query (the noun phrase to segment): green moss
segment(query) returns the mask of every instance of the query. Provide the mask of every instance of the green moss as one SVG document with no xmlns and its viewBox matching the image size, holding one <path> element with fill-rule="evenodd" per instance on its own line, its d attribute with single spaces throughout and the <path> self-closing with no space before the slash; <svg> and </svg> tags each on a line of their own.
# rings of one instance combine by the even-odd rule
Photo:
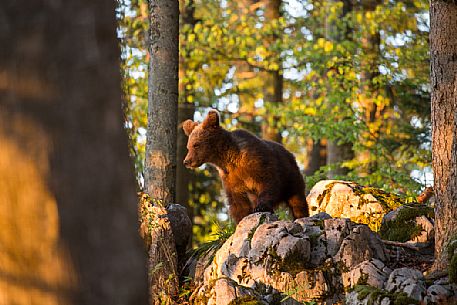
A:
<svg viewBox="0 0 457 305">
<path fill-rule="evenodd" d="M 358 294 L 358 300 L 368 299 L 367 305 L 373 305 L 377 300 L 379 301 L 385 298 L 389 299 L 393 305 L 404 305 L 415 304 L 419 305 L 420 303 L 418 301 L 407 296 L 407 294 L 403 292 L 399 293 L 400 292 L 390 292 L 374 287 L 366 285 L 358 285 L 353 288 Z"/>
<path fill-rule="evenodd" d="M 397 216 L 395 220 L 385 223 L 381 228 L 379 233 L 383 239 L 394 241 L 405 242 L 412 239 L 420 234 L 423 228 L 415 222 L 416 217 L 424 215 L 430 218 L 434 218 L 434 212 L 433 208 L 423 205 L 404 205 L 404 208 L 399 211 Z"/>
<path fill-rule="evenodd" d="M 231 301 L 228 305 L 263 305 L 263 303 L 253 296 L 242 296 Z"/>
<path fill-rule="evenodd" d="M 456 235 L 451 238 L 447 247 L 449 263 L 449 266 L 448 270 L 450 282 L 455 283 L 457 283 L 457 252 L 456 254 L 457 246 L 457 235 Z"/>
</svg>

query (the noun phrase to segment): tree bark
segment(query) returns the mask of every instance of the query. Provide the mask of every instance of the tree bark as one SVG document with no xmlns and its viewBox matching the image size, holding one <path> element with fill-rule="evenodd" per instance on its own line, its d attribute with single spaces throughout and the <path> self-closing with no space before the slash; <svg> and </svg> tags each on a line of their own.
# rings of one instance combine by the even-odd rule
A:
<svg viewBox="0 0 457 305">
<path fill-rule="evenodd" d="M 149 0 L 150 21 L 149 50 L 151 58 L 149 65 L 148 94 L 148 119 L 145 173 L 145 186 L 148 193 L 154 200 L 160 200 L 165 204 L 175 202 L 177 134 L 178 90 L 178 48 L 179 26 L 179 4 L 177 0 Z"/>
<path fill-rule="evenodd" d="M 449 262 L 446 249 L 447 242 L 457 234 L 457 77 L 457 4 L 435 0 L 431 2 L 430 13 L 431 72 L 432 94 L 432 152 L 434 176 L 434 189 L 436 198 L 435 217 L 435 263 L 433 269 L 438 270 L 445 270 Z"/>
<path fill-rule="evenodd" d="M 136 193 L 133 169 L 128 154 L 128 142 L 123 126 L 119 64 L 120 54 L 116 37 L 115 1 L 69 1 L 63 2 L 12 0 L 0 1 L 1 24 L 0 29 L 0 134 L 0 224 L 0 303 L 6 304 L 145 304 L 147 300 L 145 257 L 137 232 Z"/>
<path fill-rule="evenodd" d="M 153 202 L 150 215 L 152 224 L 149 232 L 151 236 L 151 244 L 149 250 L 148 272 L 151 304 L 172 304 L 172 297 L 176 295 L 178 290 L 177 256 L 175 242 L 170 221 L 165 206 L 175 202 L 176 190 L 177 119 L 178 107 L 179 25 L 179 0 L 148 0 L 150 21 L 149 36 L 149 51 L 150 55 L 148 89 L 148 120 L 145 171 L 145 187 Z"/>
</svg>

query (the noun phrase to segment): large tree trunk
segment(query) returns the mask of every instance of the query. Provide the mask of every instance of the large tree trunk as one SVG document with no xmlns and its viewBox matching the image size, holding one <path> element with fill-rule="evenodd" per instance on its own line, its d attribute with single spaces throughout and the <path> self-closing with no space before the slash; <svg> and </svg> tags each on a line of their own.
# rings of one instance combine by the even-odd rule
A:
<svg viewBox="0 0 457 305">
<path fill-rule="evenodd" d="M 179 2 L 167 0 L 149 0 L 150 27 L 149 32 L 149 49 L 150 57 L 148 87 L 148 120 L 145 171 L 145 186 L 147 193 L 151 196 L 154 205 L 152 214 L 151 243 L 149 250 L 149 256 L 148 269 L 151 304 L 172 303 L 170 297 L 175 296 L 178 290 L 177 256 L 175 242 L 170 221 L 164 206 L 175 202 L 177 137 L 178 87 L 178 81 L 179 7 Z"/>
<path fill-rule="evenodd" d="M 457 235 L 457 77 L 457 4 L 434 0 L 431 4 L 430 12 L 431 24 L 430 40 L 431 44 L 431 71 L 432 93 L 432 148 L 434 179 L 434 187 L 436 196 L 435 221 L 435 269 L 440 270 L 445 269 L 448 263 L 447 252 L 445 248 L 450 238 Z"/>
<path fill-rule="evenodd" d="M 53 2 L 45 1 L 5 0 L 0 2 L 0 105 L 0 294 L 1 304 L 145 304 L 147 299 L 145 257 L 137 232 L 136 194 L 133 170 L 129 159 L 127 138 L 123 127 L 119 65 L 120 55 L 116 37 L 115 1 L 77 1 Z"/>
</svg>

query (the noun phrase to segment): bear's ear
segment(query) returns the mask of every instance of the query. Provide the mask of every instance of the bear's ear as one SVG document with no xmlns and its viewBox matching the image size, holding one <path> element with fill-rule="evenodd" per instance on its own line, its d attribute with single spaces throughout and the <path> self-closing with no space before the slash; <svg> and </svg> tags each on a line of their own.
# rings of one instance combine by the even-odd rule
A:
<svg viewBox="0 0 457 305">
<path fill-rule="evenodd" d="M 198 124 L 198 123 L 193 121 L 189 119 L 182 123 L 182 127 L 186 136 L 189 136 L 193 130 Z"/>
<path fill-rule="evenodd" d="M 203 128 L 214 127 L 218 127 L 219 125 L 219 113 L 217 110 L 211 109 L 213 110 L 210 110 L 207 116 L 203 122 L 202 125 Z"/>
</svg>

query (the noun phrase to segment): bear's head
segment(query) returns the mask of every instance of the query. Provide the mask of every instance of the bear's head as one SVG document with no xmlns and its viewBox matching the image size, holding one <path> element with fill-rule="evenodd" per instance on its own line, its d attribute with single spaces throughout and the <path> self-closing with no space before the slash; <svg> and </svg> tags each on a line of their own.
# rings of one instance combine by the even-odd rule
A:
<svg viewBox="0 0 457 305">
<path fill-rule="evenodd" d="M 200 166 L 205 163 L 209 162 L 212 163 L 217 158 L 218 146 L 218 142 L 220 141 L 219 134 L 222 128 L 219 124 L 219 113 L 215 110 L 210 110 L 207 116 L 201 124 L 198 123 L 191 120 L 186 120 L 182 125 L 185 134 L 189 137 L 187 145 L 188 152 L 183 162 L 186 167 L 191 168 L 195 168 Z"/>
</svg>

